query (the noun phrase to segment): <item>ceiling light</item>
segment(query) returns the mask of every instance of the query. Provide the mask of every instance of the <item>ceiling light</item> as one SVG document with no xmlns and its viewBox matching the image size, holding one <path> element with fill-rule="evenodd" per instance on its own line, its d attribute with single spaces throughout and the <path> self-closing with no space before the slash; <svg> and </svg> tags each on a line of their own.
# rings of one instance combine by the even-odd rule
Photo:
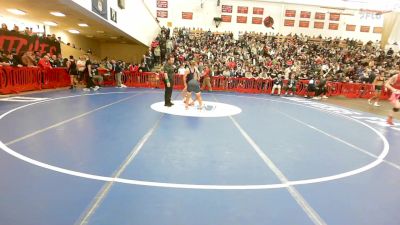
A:
<svg viewBox="0 0 400 225">
<path fill-rule="evenodd" d="M 92 35 L 87 35 L 86 37 L 91 38 L 95 37 Z"/>
<path fill-rule="evenodd" d="M 51 14 L 58 17 L 65 17 L 65 14 L 64 14 L 60 12 L 50 12 L 50 14 Z"/>
<path fill-rule="evenodd" d="M 88 27 L 88 24 L 83 23 L 79 23 L 81 24 L 78 24 L 78 26 L 83 27 Z"/>
<path fill-rule="evenodd" d="M 74 34 L 78 34 L 81 33 L 77 30 L 72 29 L 67 31 L 71 32 L 70 33 Z"/>
<path fill-rule="evenodd" d="M 111 36 L 113 37 L 109 37 L 112 39 L 117 39 L 119 37 Z"/>
<path fill-rule="evenodd" d="M 42 22 L 46 25 L 51 26 L 57 26 L 58 24 L 54 22 L 48 21 L 47 21 Z"/>
<path fill-rule="evenodd" d="M 23 11 L 18 9 L 7 9 L 7 11 L 16 15 L 24 15 L 27 13 Z"/>
<path fill-rule="evenodd" d="M 95 32 L 99 33 L 104 33 L 104 31 L 98 30 L 98 31 Z"/>
</svg>

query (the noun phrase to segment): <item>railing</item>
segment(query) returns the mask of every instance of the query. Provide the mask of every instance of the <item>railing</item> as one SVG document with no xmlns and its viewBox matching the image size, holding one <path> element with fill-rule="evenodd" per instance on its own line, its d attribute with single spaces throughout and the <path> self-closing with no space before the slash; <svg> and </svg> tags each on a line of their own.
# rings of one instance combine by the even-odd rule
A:
<svg viewBox="0 0 400 225">
<path fill-rule="evenodd" d="M 68 74 L 65 68 L 57 68 L 45 70 L 39 68 L 23 67 L 20 68 L 16 67 L 0 67 L 0 94 L 6 94 L 17 93 L 27 91 L 38 90 L 52 88 L 65 87 L 70 84 L 70 79 Z"/>
<path fill-rule="evenodd" d="M 47 88 L 51 88 L 66 87 L 70 85 L 70 78 L 65 68 L 57 68 L 46 70 L 24 67 L 20 68 L 10 67 L 0 67 L 0 94 L 18 93 L 24 91 L 39 90 Z M 265 79 L 245 78 L 236 78 L 220 76 L 215 76 L 210 79 L 213 91 L 226 91 L 243 93 L 266 94 L 271 94 L 273 84 L 272 80 Z M 374 95 L 373 85 L 369 84 L 351 83 L 327 82 L 327 96 L 334 96 L 342 95 L 348 98 L 369 98 Z M 164 88 L 164 82 L 157 73 L 149 72 L 136 72 L 124 71 L 122 77 L 122 82 L 129 87 L 152 88 Z M 308 80 L 299 80 L 296 85 L 296 95 L 303 96 L 307 94 L 312 96 L 314 93 L 307 93 Z M 115 77 L 112 73 L 107 76 L 103 74 L 104 78 L 104 86 L 116 86 Z M 184 85 L 182 76 L 176 75 L 174 79 L 174 89 L 183 89 Z M 383 89 L 381 96 L 382 99 L 388 99 L 391 93 Z M 286 94 L 282 88 L 281 94 Z"/>
</svg>

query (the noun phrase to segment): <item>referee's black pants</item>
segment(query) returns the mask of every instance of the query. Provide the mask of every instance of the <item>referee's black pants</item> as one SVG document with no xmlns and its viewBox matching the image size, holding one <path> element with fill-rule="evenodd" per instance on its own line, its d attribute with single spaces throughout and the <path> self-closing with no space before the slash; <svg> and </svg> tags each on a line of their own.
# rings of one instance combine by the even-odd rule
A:
<svg viewBox="0 0 400 225">
<path fill-rule="evenodd" d="M 166 81 L 165 83 L 164 81 L 165 87 L 165 96 L 164 94 L 165 100 L 165 105 L 168 105 L 172 103 L 171 100 L 171 99 L 173 88 L 174 83 L 170 81 L 170 87 L 167 87 Z"/>
</svg>

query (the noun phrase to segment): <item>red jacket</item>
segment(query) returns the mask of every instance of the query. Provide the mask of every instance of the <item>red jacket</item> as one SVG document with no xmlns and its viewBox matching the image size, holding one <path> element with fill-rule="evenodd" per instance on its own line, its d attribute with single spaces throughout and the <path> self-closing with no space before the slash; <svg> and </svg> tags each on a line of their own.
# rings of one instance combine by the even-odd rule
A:
<svg viewBox="0 0 400 225">
<path fill-rule="evenodd" d="M 39 60 L 38 65 L 40 68 L 44 69 L 48 69 L 52 68 L 52 67 L 49 61 L 44 58 L 43 58 Z"/>
</svg>

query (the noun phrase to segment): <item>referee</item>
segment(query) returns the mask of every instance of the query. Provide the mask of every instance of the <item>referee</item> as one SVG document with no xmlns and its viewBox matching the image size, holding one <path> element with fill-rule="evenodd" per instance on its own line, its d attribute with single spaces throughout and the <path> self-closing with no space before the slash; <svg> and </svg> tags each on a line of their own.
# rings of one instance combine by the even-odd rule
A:
<svg viewBox="0 0 400 225">
<path fill-rule="evenodd" d="M 164 73 L 165 94 L 165 96 L 164 94 L 165 102 L 164 106 L 169 107 L 173 106 L 174 105 L 171 101 L 171 98 L 173 89 L 175 72 L 174 73 L 175 68 L 174 63 L 174 58 L 171 54 L 171 56 L 169 56 L 166 64 L 165 64 L 161 70 L 161 73 Z"/>
</svg>

